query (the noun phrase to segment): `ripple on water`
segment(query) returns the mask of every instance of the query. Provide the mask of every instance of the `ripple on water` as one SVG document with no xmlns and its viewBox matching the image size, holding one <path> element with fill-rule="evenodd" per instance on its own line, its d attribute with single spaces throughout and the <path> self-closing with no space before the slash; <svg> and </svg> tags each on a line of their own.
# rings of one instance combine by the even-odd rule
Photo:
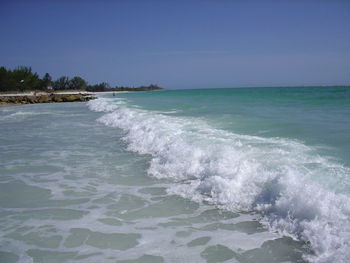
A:
<svg viewBox="0 0 350 263">
<path fill-rule="evenodd" d="M 17 263 L 19 259 L 20 258 L 16 255 L 12 253 L 8 252 L 0 251 L 0 262 L 13 263 Z"/>
<path fill-rule="evenodd" d="M 70 248 L 78 247 L 84 244 L 98 248 L 102 249 L 106 249 L 125 250 L 135 247 L 138 243 L 137 239 L 141 238 L 141 235 L 136 233 L 127 233 L 129 234 L 121 233 L 107 233 L 95 232 L 88 229 L 80 228 L 75 228 L 70 230 L 70 236 L 65 240 L 64 245 L 65 247 Z"/>
<path fill-rule="evenodd" d="M 67 108 L 66 116 L 54 120 L 41 115 L 35 124 L 27 127 L 28 137 L 9 133 L 6 137 L 14 145 L 2 148 L 6 157 L 5 166 L 0 168 L 0 248 L 0 262 L 114 262 L 212 262 L 228 259 L 233 262 L 238 257 L 241 262 L 256 262 L 259 257 L 269 260 L 267 253 L 269 249 L 280 249 L 277 243 L 265 243 L 279 237 L 276 233 L 270 233 L 261 225 L 254 220 L 256 216 L 224 211 L 206 203 L 197 203 L 167 192 L 173 183 L 166 180 L 160 180 L 147 176 L 150 156 L 127 152 L 124 142 L 120 142 L 121 132 L 114 129 L 110 129 L 94 122 L 98 115 L 86 111 L 84 105 L 50 105 L 50 110 Z M 286 242 L 278 259 L 296 259 L 299 255 L 293 250 L 299 247 L 292 242 Z M 15 122 L 11 129 L 21 131 L 21 123 Z M 74 117 L 75 111 L 83 113 Z"/>
<path fill-rule="evenodd" d="M 164 262 L 164 261 L 163 257 L 159 256 L 149 255 L 146 254 L 136 259 L 124 260 L 120 260 L 116 262 L 120 263 L 160 263 Z"/>
</svg>

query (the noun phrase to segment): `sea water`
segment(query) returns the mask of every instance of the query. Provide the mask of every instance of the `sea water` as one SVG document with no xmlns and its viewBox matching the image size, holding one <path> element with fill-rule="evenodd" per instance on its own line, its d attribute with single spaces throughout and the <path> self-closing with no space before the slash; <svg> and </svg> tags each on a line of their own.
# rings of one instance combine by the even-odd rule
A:
<svg viewBox="0 0 350 263">
<path fill-rule="evenodd" d="M 264 88 L 184 90 L 106 95 L 87 103 L 67 103 L 0 107 L 0 262 L 257 262 L 349 262 L 350 255 L 350 89 L 345 87 L 316 87 L 312 88 Z"/>
</svg>

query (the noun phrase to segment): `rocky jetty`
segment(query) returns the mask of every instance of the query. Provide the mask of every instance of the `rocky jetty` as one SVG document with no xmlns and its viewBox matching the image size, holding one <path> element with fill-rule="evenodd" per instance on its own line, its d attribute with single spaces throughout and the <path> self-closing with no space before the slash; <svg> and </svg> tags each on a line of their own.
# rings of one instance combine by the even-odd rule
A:
<svg viewBox="0 0 350 263">
<path fill-rule="evenodd" d="M 17 104 L 26 104 L 43 103 L 66 102 L 82 102 L 97 98 L 94 95 L 90 94 L 57 94 L 51 93 L 51 94 L 29 95 L 0 95 L 0 105 Z"/>
</svg>

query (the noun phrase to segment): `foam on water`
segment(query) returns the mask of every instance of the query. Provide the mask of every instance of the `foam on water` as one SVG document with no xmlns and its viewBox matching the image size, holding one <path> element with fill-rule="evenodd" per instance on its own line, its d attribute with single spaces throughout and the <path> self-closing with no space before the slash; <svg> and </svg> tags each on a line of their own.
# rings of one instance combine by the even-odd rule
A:
<svg viewBox="0 0 350 263">
<path fill-rule="evenodd" d="M 51 114 L 48 112 L 36 112 L 26 111 L 28 112 L 22 111 L 16 111 L 16 112 L 6 115 L 5 115 L 0 118 L 0 120 L 12 120 L 10 119 L 17 120 L 21 120 L 26 117 L 38 115 L 40 115 Z"/>
<path fill-rule="evenodd" d="M 261 221 L 266 223 L 270 228 L 309 244 L 313 252 L 304 257 L 311 262 L 347 262 L 350 257 L 350 199 L 348 195 L 350 169 L 326 157 L 318 155 L 316 149 L 294 140 L 279 138 L 265 138 L 238 134 L 212 128 L 203 121 L 195 118 L 176 117 L 131 107 L 121 100 L 100 98 L 87 103 L 91 110 L 106 113 L 98 120 L 103 124 L 125 130 L 124 140 L 128 143 L 128 149 L 143 154 L 150 154 L 152 157 L 148 173 L 158 178 L 172 178 L 176 183 L 168 191 L 196 201 L 207 201 L 225 209 L 236 211 L 259 211 L 262 215 Z"/>
<path fill-rule="evenodd" d="M 99 99 L 94 101 L 96 102 L 92 103 L 89 103 L 89 108 L 94 111 L 101 112 L 99 111 L 109 112 L 118 109 L 118 105 L 124 104 L 124 101 L 121 99 L 116 100 L 110 99 L 104 98 L 106 99 Z"/>
</svg>

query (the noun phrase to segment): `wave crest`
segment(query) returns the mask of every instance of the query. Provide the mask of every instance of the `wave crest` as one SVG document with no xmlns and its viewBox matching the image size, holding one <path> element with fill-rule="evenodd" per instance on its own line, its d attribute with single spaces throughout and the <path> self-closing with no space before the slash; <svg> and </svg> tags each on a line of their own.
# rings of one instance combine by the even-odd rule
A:
<svg viewBox="0 0 350 263">
<path fill-rule="evenodd" d="M 160 178 L 172 178 L 177 183 L 168 191 L 196 201 L 205 200 L 224 208 L 236 211 L 259 211 L 262 215 L 262 220 L 272 228 L 292 237 L 309 243 L 315 255 L 305 255 L 305 259 L 315 262 L 346 262 L 350 257 L 350 197 L 338 192 L 335 186 L 340 182 L 348 188 L 349 167 L 345 167 L 317 154 L 316 150 L 297 141 L 279 138 L 266 138 L 236 134 L 212 128 L 203 121 L 193 118 L 183 118 L 163 115 L 158 113 L 129 107 L 124 102 L 117 99 L 98 99 L 89 102 L 89 108 L 95 111 L 108 112 L 97 120 L 107 126 L 118 127 L 126 132 L 125 138 L 129 150 L 152 155 L 148 174 Z"/>
</svg>

